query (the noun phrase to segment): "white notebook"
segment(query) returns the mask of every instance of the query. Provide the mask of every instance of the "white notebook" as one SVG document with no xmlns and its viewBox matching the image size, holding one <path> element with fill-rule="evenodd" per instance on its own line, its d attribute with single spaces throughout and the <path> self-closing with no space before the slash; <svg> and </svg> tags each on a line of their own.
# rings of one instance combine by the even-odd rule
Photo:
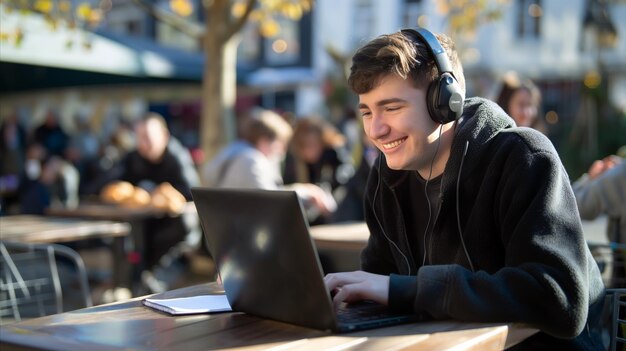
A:
<svg viewBox="0 0 626 351">
<path fill-rule="evenodd" d="M 226 312 L 233 311 L 225 295 L 199 295 L 201 296 L 196 296 L 181 298 L 164 299 L 148 298 L 141 301 L 146 306 L 174 315 L 207 313 L 222 312 Z"/>
</svg>

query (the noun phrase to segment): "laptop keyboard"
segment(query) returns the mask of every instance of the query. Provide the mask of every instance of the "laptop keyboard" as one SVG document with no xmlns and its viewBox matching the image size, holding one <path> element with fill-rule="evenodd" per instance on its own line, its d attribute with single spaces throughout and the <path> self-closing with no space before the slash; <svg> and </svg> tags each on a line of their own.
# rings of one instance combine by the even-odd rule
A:
<svg viewBox="0 0 626 351">
<path fill-rule="evenodd" d="M 337 319 L 343 323 L 350 323 L 361 322 L 393 317 L 393 315 L 389 313 L 386 306 L 369 302 L 361 302 L 363 303 L 351 304 L 337 310 Z"/>
</svg>

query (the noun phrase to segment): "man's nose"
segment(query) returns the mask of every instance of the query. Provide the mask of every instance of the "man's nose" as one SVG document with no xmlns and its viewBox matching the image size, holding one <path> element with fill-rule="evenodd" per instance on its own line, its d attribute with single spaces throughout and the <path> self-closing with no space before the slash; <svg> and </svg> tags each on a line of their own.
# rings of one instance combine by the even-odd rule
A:
<svg viewBox="0 0 626 351">
<path fill-rule="evenodd" d="M 369 126 L 369 130 L 368 134 L 370 138 L 375 139 L 381 138 L 385 136 L 385 135 L 389 133 L 389 127 L 382 117 L 373 113 L 371 119 Z"/>
</svg>

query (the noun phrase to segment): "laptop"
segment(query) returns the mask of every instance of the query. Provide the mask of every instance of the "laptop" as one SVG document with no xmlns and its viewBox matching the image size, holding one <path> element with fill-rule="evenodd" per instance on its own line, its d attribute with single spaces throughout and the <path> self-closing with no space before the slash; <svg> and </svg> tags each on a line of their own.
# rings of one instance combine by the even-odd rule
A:
<svg viewBox="0 0 626 351">
<path fill-rule="evenodd" d="M 326 289 L 323 280 L 323 273 L 313 240 L 309 234 L 308 225 L 298 196 L 292 191 L 275 191 L 251 189 L 192 188 L 191 190 L 208 248 L 217 265 L 228 301 L 234 310 L 261 317 L 312 328 L 337 332 L 346 332 L 379 327 L 413 321 L 418 318 L 414 315 L 390 314 L 385 306 L 370 302 L 349 304 L 336 311 L 333 307 L 330 294 Z"/>
</svg>

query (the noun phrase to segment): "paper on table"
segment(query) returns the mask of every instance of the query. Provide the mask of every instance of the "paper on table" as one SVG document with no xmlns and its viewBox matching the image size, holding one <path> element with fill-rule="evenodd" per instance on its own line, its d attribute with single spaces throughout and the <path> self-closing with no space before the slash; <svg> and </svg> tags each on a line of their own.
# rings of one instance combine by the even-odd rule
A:
<svg viewBox="0 0 626 351">
<path fill-rule="evenodd" d="M 199 296 L 195 296 L 182 298 L 162 299 L 147 298 L 142 301 L 144 305 L 173 315 L 192 314 L 233 311 L 225 295 L 201 295 Z"/>
</svg>

